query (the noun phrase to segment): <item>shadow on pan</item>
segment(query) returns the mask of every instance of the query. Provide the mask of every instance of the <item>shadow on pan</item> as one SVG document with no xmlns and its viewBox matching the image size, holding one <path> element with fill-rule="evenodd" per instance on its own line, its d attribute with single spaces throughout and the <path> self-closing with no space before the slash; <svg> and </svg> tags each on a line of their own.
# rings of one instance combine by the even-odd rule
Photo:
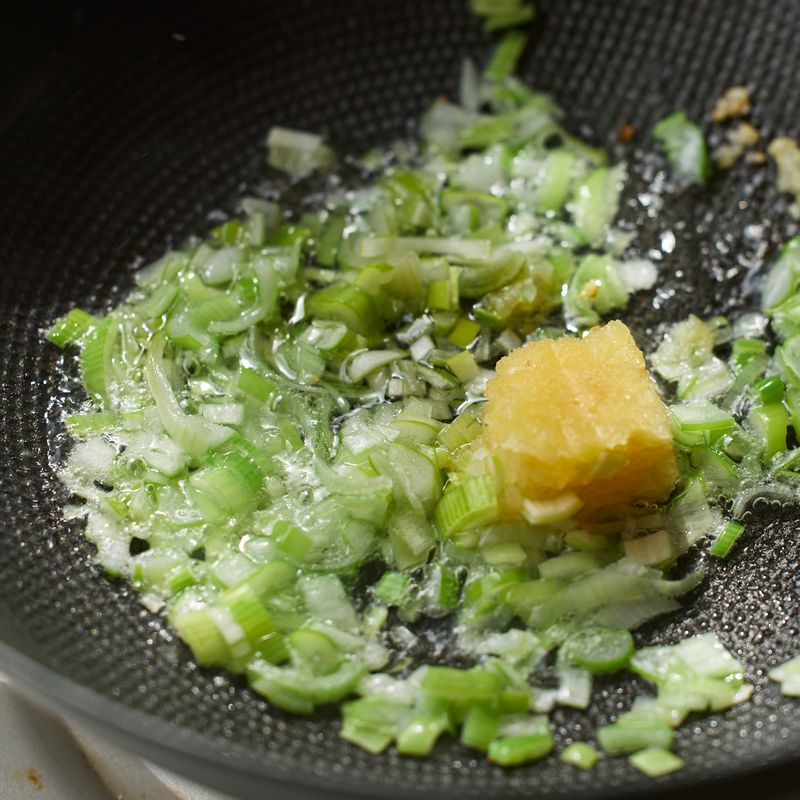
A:
<svg viewBox="0 0 800 800">
<path fill-rule="evenodd" d="M 101 311 L 129 288 L 131 269 L 192 233 L 207 230 L 209 211 L 232 208 L 236 198 L 263 180 L 263 136 L 276 123 L 324 132 L 342 152 L 356 152 L 412 132 L 410 125 L 434 97 L 455 91 L 462 57 L 487 53 L 489 41 L 458 0 L 336 0 L 177 2 L 124 4 L 49 62 L 6 109 L 0 145 L 0 634 L 0 661 L 30 692 L 89 721 L 112 739 L 190 777 L 247 798 L 458 797 L 603 797 L 680 789 L 683 797 L 739 794 L 757 785 L 762 794 L 791 781 L 800 733 L 800 708 L 767 682 L 765 671 L 793 655 L 799 621 L 797 524 L 787 512 L 763 511 L 751 518 L 745 543 L 726 563 L 713 565 L 711 577 L 687 608 L 639 633 L 640 643 L 666 642 L 711 629 L 742 659 L 757 690 L 751 703 L 683 727 L 677 735 L 685 770 L 655 781 L 645 779 L 620 759 L 603 760 L 591 775 L 555 760 L 504 772 L 456 744 L 443 742 L 427 760 L 370 756 L 336 737 L 335 717 L 293 718 L 277 713 L 230 676 L 194 669 L 185 651 L 138 602 L 129 587 L 110 582 L 91 565 L 91 549 L 59 515 L 64 498 L 50 467 L 59 454 L 57 353 L 41 341 L 40 328 L 75 304 Z M 553 94 L 568 110 L 574 127 L 609 146 L 620 123 L 642 130 L 676 107 L 705 120 L 714 101 L 729 85 L 748 84 L 756 100 L 753 115 L 765 136 L 797 132 L 800 119 L 793 119 L 794 78 L 800 71 L 800 6 L 792 0 L 688 3 L 678 0 L 552 0 L 543 3 L 524 69 L 525 80 Z M 651 295 L 637 301 L 627 314 L 645 348 L 663 321 L 747 306 L 748 271 L 793 231 L 767 171 L 743 167 L 714 180 L 709 191 L 673 196 L 658 219 L 636 218 L 635 202 L 626 207 L 646 243 L 671 228 L 679 244 L 662 269 L 664 285 L 655 314 Z M 633 680 L 601 683 L 591 712 L 558 711 L 553 722 L 560 743 L 585 736 L 631 702 L 644 685 Z M 748 225 L 761 225 L 766 247 L 754 251 L 742 234 Z M 636 159 L 635 146 L 614 145 L 615 155 Z M 737 775 L 770 766 L 766 777 L 739 779 Z"/>
</svg>

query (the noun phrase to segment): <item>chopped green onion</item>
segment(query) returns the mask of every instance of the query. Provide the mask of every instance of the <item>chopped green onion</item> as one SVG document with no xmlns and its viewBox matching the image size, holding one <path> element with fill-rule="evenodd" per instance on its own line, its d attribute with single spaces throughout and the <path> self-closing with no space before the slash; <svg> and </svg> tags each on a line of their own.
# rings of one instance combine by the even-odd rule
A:
<svg viewBox="0 0 800 800">
<path fill-rule="evenodd" d="M 470 409 L 466 409 L 449 424 L 444 427 L 439 434 L 438 439 L 442 445 L 452 451 L 454 451 L 473 440 L 480 432 L 481 427 Z"/>
<path fill-rule="evenodd" d="M 519 31 L 510 31 L 503 36 L 485 70 L 486 77 L 495 80 L 503 80 L 515 71 L 516 65 L 527 43 L 527 36 Z"/>
<path fill-rule="evenodd" d="M 761 402 L 766 405 L 782 401 L 785 393 L 785 387 L 783 382 L 779 376 L 773 375 L 762 379 L 754 383 L 753 387 Z"/>
<path fill-rule="evenodd" d="M 344 659 L 340 650 L 329 637 L 317 630 L 301 628 L 289 634 L 286 639 L 293 664 L 297 669 L 307 671 L 314 675 L 326 675 L 335 671 Z"/>
<path fill-rule="evenodd" d="M 273 529 L 273 535 L 280 550 L 291 562 L 298 564 L 303 564 L 314 544 L 313 540 L 298 528 L 292 525 L 287 525 L 281 530 L 277 524 Z"/>
<path fill-rule="evenodd" d="M 81 347 L 80 364 L 82 380 L 88 394 L 103 401 L 107 400 L 112 366 L 111 361 L 118 330 L 110 317 L 106 317 L 93 327 L 88 328 Z"/>
<path fill-rule="evenodd" d="M 258 496 L 263 484 L 263 476 L 257 466 L 237 452 L 231 452 L 220 458 L 217 463 L 196 472 L 190 476 L 188 483 L 191 494 L 206 519 L 212 522 L 219 522 L 233 515 L 251 509 L 258 501 Z"/>
<path fill-rule="evenodd" d="M 411 718 L 398 733 L 396 746 L 399 754 L 425 756 L 430 754 L 437 739 L 448 727 L 447 717 L 443 714 L 421 714 Z"/>
<path fill-rule="evenodd" d="M 600 674 L 618 671 L 626 666 L 635 649 L 633 638 L 627 630 L 616 630 L 594 626 L 580 629 L 570 636 L 560 648 L 559 656 L 566 662 L 589 670 L 593 673 Z"/>
<path fill-rule="evenodd" d="M 97 320 L 90 314 L 76 307 L 56 321 L 46 334 L 48 340 L 57 346 L 61 347 L 78 342 L 91 328 L 97 324 Z"/>
<path fill-rule="evenodd" d="M 484 18 L 484 26 L 486 30 L 491 31 L 526 23 L 534 19 L 536 14 L 534 6 L 530 3 L 522 0 L 476 0 L 470 0 L 470 5 L 473 13 Z"/>
<path fill-rule="evenodd" d="M 773 669 L 768 673 L 771 680 L 781 683 L 781 692 L 785 695 L 793 697 L 800 697 L 800 657 L 794 657 L 780 666 Z"/>
<path fill-rule="evenodd" d="M 210 446 L 221 442 L 230 435 L 231 431 L 204 421 L 199 417 L 185 414 L 180 407 L 167 378 L 163 359 L 165 344 L 164 336 L 157 335 L 152 341 L 145 365 L 146 380 L 162 423 L 167 432 L 178 445 L 197 458 L 205 456 Z"/>
<path fill-rule="evenodd" d="M 468 383 L 478 375 L 480 369 L 473 356 L 468 350 L 463 350 L 458 354 L 450 358 L 446 362 L 447 366 L 462 383 Z"/>
<path fill-rule="evenodd" d="M 421 686 L 426 695 L 446 703 L 473 705 L 479 703 L 485 703 L 496 707 L 501 689 L 500 679 L 494 674 L 478 667 L 467 670 L 461 670 L 449 667 L 428 666 L 422 677 Z"/>
<path fill-rule="evenodd" d="M 559 755 L 559 758 L 566 763 L 588 771 L 593 769 L 597 762 L 600 758 L 600 754 L 589 744 L 582 742 L 574 742 L 563 749 Z"/>
<path fill-rule="evenodd" d="M 652 129 L 653 137 L 663 145 L 677 180 L 683 184 L 697 184 L 704 185 L 710 177 L 711 167 L 706 143 L 702 132 L 698 126 L 689 120 L 685 112 L 677 111 L 660 120 Z"/>
<path fill-rule="evenodd" d="M 352 382 L 357 383 L 361 381 L 372 373 L 404 357 L 404 352 L 399 350 L 368 350 L 355 354 L 347 369 L 348 376 Z"/>
<path fill-rule="evenodd" d="M 292 668 L 276 666 L 265 661 L 256 660 L 250 663 L 248 670 L 248 678 L 253 689 L 280 708 L 295 713 L 311 713 L 317 705 L 329 704 L 341 700 L 352 693 L 366 672 L 366 668 L 358 660 L 348 660 L 343 662 L 336 671 L 328 674 L 315 676 L 298 672 Z"/>
<path fill-rule="evenodd" d="M 435 535 L 432 527 L 423 515 L 411 509 L 405 508 L 397 508 L 389 518 L 388 527 L 388 532 L 394 558 L 399 568 L 404 569 L 416 566 L 424 562 L 435 545 Z"/>
<path fill-rule="evenodd" d="M 669 562 L 677 556 L 678 552 L 672 537 L 667 531 L 663 530 L 639 538 L 625 540 L 624 545 L 625 555 L 633 561 L 646 566 L 655 566 L 664 564 Z"/>
<path fill-rule="evenodd" d="M 676 441 L 683 445 L 690 446 L 712 444 L 724 436 L 733 432 L 737 426 L 731 413 L 710 404 L 701 405 L 671 405 L 670 409 Z"/>
<path fill-rule="evenodd" d="M 480 331 L 480 324 L 474 321 L 465 318 L 461 318 L 448 336 L 448 340 L 457 347 L 464 348 L 468 348 L 472 343 Z"/>
<path fill-rule="evenodd" d="M 572 152 L 565 148 L 560 148 L 551 152 L 547 157 L 544 163 L 544 175 L 538 188 L 537 195 L 537 211 L 543 214 L 560 211 L 565 205 L 568 199 L 574 178 L 577 172 L 578 157 Z"/>
<path fill-rule="evenodd" d="M 388 605 L 400 605 L 404 600 L 410 588 L 410 579 L 408 575 L 402 573 L 392 572 L 386 572 L 381 578 L 375 587 L 375 597 Z"/>
<path fill-rule="evenodd" d="M 545 580 L 570 579 L 594 570 L 601 566 L 602 562 L 592 554 L 583 552 L 567 552 L 541 562 L 538 566 L 539 576 Z"/>
<path fill-rule="evenodd" d="M 630 756 L 628 760 L 630 764 L 650 777 L 658 777 L 682 768 L 684 764 L 682 759 L 668 750 L 658 747 L 649 747 Z"/>
<path fill-rule="evenodd" d="M 766 311 L 770 311 L 788 299 L 797 291 L 800 278 L 800 236 L 791 240 L 784 246 L 780 256 L 768 273 L 762 287 L 762 308 Z"/>
<path fill-rule="evenodd" d="M 332 152 L 323 142 L 320 136 L 299 131 L 274 126 L 270 131 L 266 142 L 269 153 L 269 165 L 290 173 L 296 177 L 304 177 L 314 170 L 331 166 L 334 157 Z"/>
<path fill-rule="evenodd" d="M 585 669 L 568 666 L 558 666 L 559 685 L 555 697 L 558 704 L 574 708 L 587 709 L 591 701 L 592 681 L 592 673 Z"/>
<path fill-rule="evenodd" d="M 570 324 L 585 327 L 598 323 L 601 314 L 605 314 L 615 308 L 625 305 L 629 295 L 620 275 L 618 262 L 608 256 L 591 254 L 584 257 L 571 278 L 565 301 L 565 313 Z"/>
<path fill-rule="evenodd" d="M 451 256 L 462 259 L 486 260 L 492 255 L 492 243 L 488 240 L 426 237 L 372 237 L 363 240 L 361 244 L 361 255 L 366 258 L 383 257 L 395 251 L 409 250 L 413 252 Z"/>
<path fill-rule="evenodd" d="M 494 520 L 498 512 L 498 500 L 493 478 L 489 476 L 477 476 L 447 488 L 436 508 L 435 516 L 437 525 L 442 536 L 447 538 L 458 532 Z"/>
<path fill-rule="evenodd" d="M 243 367 L 239 373 L 236 385 L 238 390 L 243 393 L 248 395 L 262 403 L 266 402 L 276 392 L 278 388 L 277 384 L 260 374 L 254 369 L 247 367 Z"/>
<path fill-rule="evenodd" d="M 712 543 L 709 549 L 710 554 L 716 557 L 722 558 L 726 558 L 737 542 L 744 530 L 744 526 L 734 521 L 729 521 L 724 527 Z"/>
<path fill-rule="evenodd" d="M 599 727 L 597 731 L 598 742 L 605 753 L 612 756 L 632 753 L 650 747 L 657 747 L 667 749 L 672 746 L 674 738 L 674 732 L 668 724 L 655 720 L 641 720 L 634 719 L 626 720 L 624 716 L 617 723 Z"/>
<path fill-rule="evenodd" d="M 552 734 L 524 735 L 510 736 L 493 740 L 488 747 L 488 755 L 490 761 L 502 766 L 515 766 L 539 760 L 551 752 L 554 744 Z"/>
<path fill-rule="evenodd" d="M 409 709 L 407 705 L 378 697 L 367 697 L 347 703 L 342 706 L 342 728 L 340 734 L 343 738 L 374 754 L 380 753 L 396 739 L 400 727 L 409 716 Z"/>
<path fill-rule="evenodd" d="M 469 747 L 486 751 L 493 740 L 497 737 L 500 721 L 498 714 L 486 705 L 477 704 L 470 707 L 461 730 L 461 742 Z"/>
<path fill-rule="evenodd" d="M 207 609 L 197 609 L 176 617 L 172 621 L 180 636 L 190 647 L 198 663 L 204 666 L 219 665 L 227 664 L 230 658 L 230 652 L 227 644 L 222 634 Z"/>
<path fill-rule="evenodd" d="M 765 457 L 769 459 L 778 453 L 785 451 L 787 446 L 787 430 L 789 418 L 785 406 L 779 401 L 764 405 L 757 405 L 752 408 L 748 418 L 755 431 L 763 443 Z"/>
<path fill-rule="evenodd" d="M 378 319 L 373 300 L 367 293 L 353 285 L 329 286 L 321 289 L 309 297 L 306 302 L 306 309 L 309 314 L 317 319 L 341 322 L 354 332 L 367 336 L 372 335 L 377 328 Z"/>
<path fill-rule="evenodd" d="M 576 227 L 587 243 L 592 243 L 600 240 L 606 229 L 616 215 L 619 205 L 619 199 L 624 173 L 624 164 L 613 167 L 600 167 L 593 171 L 576 189 L 573 200 L 572 214 Z"/>
</svg>

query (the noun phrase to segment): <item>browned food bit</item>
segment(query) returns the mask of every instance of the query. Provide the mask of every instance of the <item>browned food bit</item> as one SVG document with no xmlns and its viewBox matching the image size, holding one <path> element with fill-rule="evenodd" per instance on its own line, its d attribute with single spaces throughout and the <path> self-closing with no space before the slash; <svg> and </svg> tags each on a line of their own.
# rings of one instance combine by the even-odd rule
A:
<svg viewBox="0 0 800 800">
<path fill-rule="evenodd" d="M 618 128 L 617 135 L 619 140 L 627 143 L 633 141 L 636 135 L 636 127 L 630 123 L 624 123 Z"/>
<path fill-rule="evenodd" d="M 734 144 L 746 148 L 755 146 L 758 143 L 760 136 L 758 129 L 752 124 L 743 120 L 732 130 L 728 134 L 728 138 Z"/>
<path fill-rule="evenodd" d="M 754 146 L 758 143 L 760 136 L 758 129 L 748 122 L 739 122 L 727 135 L 727 141 L 716 148 L 712 153 L 712 158 L 719 169 L 730 169 L 747 149 Z"/>
<path fill-rule="evenodd" d="M 757 165 L 763 165 L 767 163 L 767 154 L 762 151 L 750 151 L 745 156 L 745 161 L 750 164 Z"/>
<path fill-rule="evenodd" d="M 713 150 L 711 154 L 712 159 L 716 167 L 722 170 L 726 170 L 732 168 L 742 153 L 741 149 L 727 142 L 720 145 Z"/>
<path fill-rule="evenodd" d="M 795 201 L 790 211 L 795 218 L 800 218 L 800 163 L 800 148 L 797 141 L 790 137 L 782 137 L 772 140 L 767 149 L 768 153 L 775 161 L 777 169 L 777 187 L 779 191 L 792 193 L 795 197 Z"/>
<path fill-rule="evenodd" d="M 722 97 L 717 100 L 711 115 L 712 121 L 718 123 L 734 118 L 745 116 L 751 112 L 751 101 L 749 91 L 745 86 L 734 86 L 726 90 Z"/>
</svg>

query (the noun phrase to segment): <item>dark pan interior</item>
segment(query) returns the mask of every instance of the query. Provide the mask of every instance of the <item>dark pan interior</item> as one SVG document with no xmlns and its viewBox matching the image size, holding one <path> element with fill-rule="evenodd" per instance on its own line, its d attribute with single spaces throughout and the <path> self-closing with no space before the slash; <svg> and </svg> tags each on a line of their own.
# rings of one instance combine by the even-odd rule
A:
<svg viewBox="0 0 800 800">
<path fill-rule="evenodd" d="M 2 664 L 57 704 L 84 711 L 113 736 L 159 760 L 237 794 L 276 797 L 342 796 L 423 797 L 583 797 L 681 787 L 792 759 L 800 736 L 800 707 L 767 682 L 766 671 L 793 654 L 799 625 L 797 514 L 762 509 L 750 519 L 744 544 L 728 562 L 713 565 L 710 578 L 689 607 L 640 633 L 640 642 L 665 642 L 712 628 L 743 661 L 757 688 L 752 703 L 683 727 L 677 737 L 686 770 L 651 783 L 619 760 L 605 760 L 589 775 L 554 759 L 505 773 L 453 743 L 441 743 L 430 760 L 368 755 L 337 738 L 335 716 L 306 719 L 282 716 L 228 675 L 199 670 L 125 585 L 110 582 L 95 568 L 78 528 L 60 520 L 63 497 L 49 465 L 58 454 L 58 354 L 40 340 L 41 327 L 75 304 L 99 311 L 127 291 L 131 269 L 192 233 L 207 230 L 210 210 L 232 209 L 236 198 L 264 180 L 262 138 L 277 123 L 323 132 L 344 152 L 356 152 L 403 135 L 434 96 L 455 91 L 462 56 L 486 54 L 489 41 L 458 0 L 291 0 L 194 1 L 129 3 L 113 20 L 66 52 L 21 93 L 0 130 L 0 632 Z M 628 121 L 644 132 L 661 115 L 681 106 L 705 121 L 715 98 L 729 85 L 745 83 L 754 89 L 754 117 L 765 136 L 797 132 L 796 77 L 800 72 L 800 5 L 794 0 L 727 2 L 720 0 L 539 0 L 541 14 L 525 64 L 525 77 L 567 107 L 575 128 L 635 159 L 635 147 L 651 147 L 643 133 L 634 146 L 613 145 L 618 125 Z M 747 276 L 793 229 L 770 170 L 741 166 L 713 181 L 710 191 L 670 197 L 663 214 L 653 221 L 633 195 L 623 213 L 653 245 L 663 229 L 676 232 L 677 248 L 663 262 L 658 314 L 652 310 L 653 293 L 638 299 L 627 312 L 646 348 L 662 321 L 747 306 Z M 600 683 L 591 713 L 558 711 L 554 723 L 560 743 L 586 735 L 632 701 L 643 686 L 632 679 Z M 747 235 L 762 225 L 761 244 Z"/>
</svg>

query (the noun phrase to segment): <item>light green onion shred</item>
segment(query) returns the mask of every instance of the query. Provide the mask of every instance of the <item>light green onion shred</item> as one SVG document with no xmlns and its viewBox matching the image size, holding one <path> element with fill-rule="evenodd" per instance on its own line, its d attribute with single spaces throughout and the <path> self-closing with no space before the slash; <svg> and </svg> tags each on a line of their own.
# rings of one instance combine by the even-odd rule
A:
<svg viewBox="0 0 800 800">
<path fill-rule="evenodd" d="M 781 692 L 785 695 L 793 697 L 800 697 L 800 655 L 791 659 L 780 666 L 775 668 L 769 672 L 770 679 L 779 683 L 781 687 Z"/>
<path fill-rule="evenodd" d="M 683 768 L 683 760 L 667 750 L 656 747 L 650 747 L 634 754 L 628 759 L 632 766 L 650 777 L 658 777 Z"/>
<path fill-rule="evenodd" d="M 563 749 L 559 754 L 559 758 L 566 763 L 580 768 L 586 770 L 592 770 L 601 757 L 600 753 L 592 746 L 584 742 L 574 742 Z"/>
<path fill-rule="evenodd" d="M 684 185 L 695 184 L 704 185 L 709 179 L 711 172 L 711 164 L 705 139 L 701 129 L 689 119 L 684 111 L 677 111 L 657 122 L 652 129 L 653 138 L 663 145 L 676 179 Z"/>
</svg>

